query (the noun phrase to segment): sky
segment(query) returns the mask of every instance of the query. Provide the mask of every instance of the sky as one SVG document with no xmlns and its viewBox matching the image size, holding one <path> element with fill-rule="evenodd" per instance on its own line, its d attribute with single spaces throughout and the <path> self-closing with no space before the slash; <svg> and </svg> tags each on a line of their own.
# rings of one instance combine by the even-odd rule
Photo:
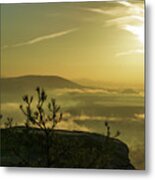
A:
<svg viewBox="0 0 155 180">
<path fill-rule="evenodd" d="M 53 3 L 31 4 L 5 4 L 1 5 L 1 73 L 2 77 L 8 77 L 34 74 L 39 75 L 57 75 L 69 79 L 84 79 L 118 85 L 134 86 L 143 88 L 144 84 L 144 2 L 141 0 L 133 0 L 131 1 L 82 2 L 76 3 Z"/>
</svg>

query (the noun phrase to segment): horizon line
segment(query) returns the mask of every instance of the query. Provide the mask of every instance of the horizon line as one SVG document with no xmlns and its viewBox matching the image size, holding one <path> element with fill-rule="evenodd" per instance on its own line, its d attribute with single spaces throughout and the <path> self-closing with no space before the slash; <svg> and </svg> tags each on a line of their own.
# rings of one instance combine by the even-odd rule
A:
<svg viewBox="0 0 155 180">
<path fill-rule="evenodd" d="M 105 88 L 108 84 L 111 88 L 111 86 L 117 86 L 115 87 L 119 88 L 121 84 L 122 87 L 122 84 L 124 84 L 125 87 L 126 85 L 127 84 L 122 83 L 114 83 L 103 80 L 97 80 L 85 78 L 70 78 L 56 74 L 23 74 L 23 75 L 7 76 L 0 75 L 0 78 L 3 79 L 11 79 L 16 78 L 31 77 L 57 77 L 71 81 L 74 81 L 76 83 L 81 83 L 77 81 L 83 80 L 83 79 L 87 81 L 91 81 L 95 83 L 100 82 L 106 83 L 105 84 Z M 126 87 L 127 88 L 138 88 L 137 86 L 133 85 L 129 86 Z M 143 84 L 139 84 L 139 88 L 142 89 L 144 89 L 144 85 Z"/>
</svg>

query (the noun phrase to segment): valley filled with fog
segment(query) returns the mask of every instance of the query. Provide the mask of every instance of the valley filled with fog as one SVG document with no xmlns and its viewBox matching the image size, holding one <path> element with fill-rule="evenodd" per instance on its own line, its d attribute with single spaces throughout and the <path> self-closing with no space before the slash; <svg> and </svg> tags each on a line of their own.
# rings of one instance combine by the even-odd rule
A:
<svg viewBox="0 0 155 180">
<path fill-rule="evenodd" d="M 118 138 L 123 141 L 129 146 L 130 152 L 130 157 L 135 167 L 139 169 L 144 168 L 144 108 L 144 95 L 142 90 L 127 89 L 123 90 L 119 89 L 114 89 L 80 88 L 67 88 L 52 89 L 44 88 L 48 96 L 47 104 L 50 98 L 56 98 L 57 104 L 61 106 L 61 110 L 63 113 L 63 121 L 58 124 L 57 129 L 77 130 L 93 132 L 103 134 L 107 133 L 104 124 L 105 121 L 108 121 L 111 128 L 111 136 L 114 136 L 117 130 L 119 130 L 121 134 Z M 17 93 L 6 92 L 2 92 L 1 97 L 1 113 L 3 114 L 4 118 L 11 117 L 14 119 L 15 125 L 24 125 L 24 116 L 19 108 L 20 104 L 23 104 L 22 100 L 22 96 L 24 92 L 19 92 L 17 88 Z M 35 97 L 36 99 L 35 87 L 34 90 L 35 91 L 27 90 L 28 94 L 34 96 L 34 108 L 35 106 Z M 46 110 L 46 103 L 45 108 Z"/>
</svg>

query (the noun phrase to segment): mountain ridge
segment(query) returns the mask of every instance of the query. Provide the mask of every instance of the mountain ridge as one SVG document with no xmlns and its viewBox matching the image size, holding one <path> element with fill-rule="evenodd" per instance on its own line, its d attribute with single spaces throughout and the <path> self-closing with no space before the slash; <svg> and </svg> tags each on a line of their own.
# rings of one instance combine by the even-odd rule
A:
<svg viewBox="0 0 155 180">
<path fill-rule="evenodd" d="M 46 89 L 50 89 L 65 88 L 82 88 L 83 86 L 70 80 L 64 78 L 60 76 L 52 75 L 24 75 L 26 76 L 10 77 L 5 77 L 1 78 L 1 91 L 3 92 L 18 91 L 16 90 L 23 91 L 27 91 L 27 89 L 29 89 L 33 90 L 38 86 L 42 87 Z"/>
</svg>

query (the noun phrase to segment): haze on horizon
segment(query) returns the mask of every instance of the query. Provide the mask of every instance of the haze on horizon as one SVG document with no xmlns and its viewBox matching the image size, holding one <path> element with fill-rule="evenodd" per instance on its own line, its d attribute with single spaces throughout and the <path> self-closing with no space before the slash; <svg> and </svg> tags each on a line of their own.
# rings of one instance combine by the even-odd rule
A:
<svg viewBox="0 0 155 180">
<path fill-rule="evenodd" d="M 134 0 L 130 1 L 89 2 L 69 3 L 53 3 L 31 4 L 5 4 L 1 5 L 1 76 L 8 77 L 25 75 L 29 74 L 46 75 L 57 75 L 68 79 L 89 80 L 101 82 L 105 82 L 116 85 L 125 85 L 139 87 L 143 88 L 144 84 L 144 2 L 141 0 Z"/>
</svg>

